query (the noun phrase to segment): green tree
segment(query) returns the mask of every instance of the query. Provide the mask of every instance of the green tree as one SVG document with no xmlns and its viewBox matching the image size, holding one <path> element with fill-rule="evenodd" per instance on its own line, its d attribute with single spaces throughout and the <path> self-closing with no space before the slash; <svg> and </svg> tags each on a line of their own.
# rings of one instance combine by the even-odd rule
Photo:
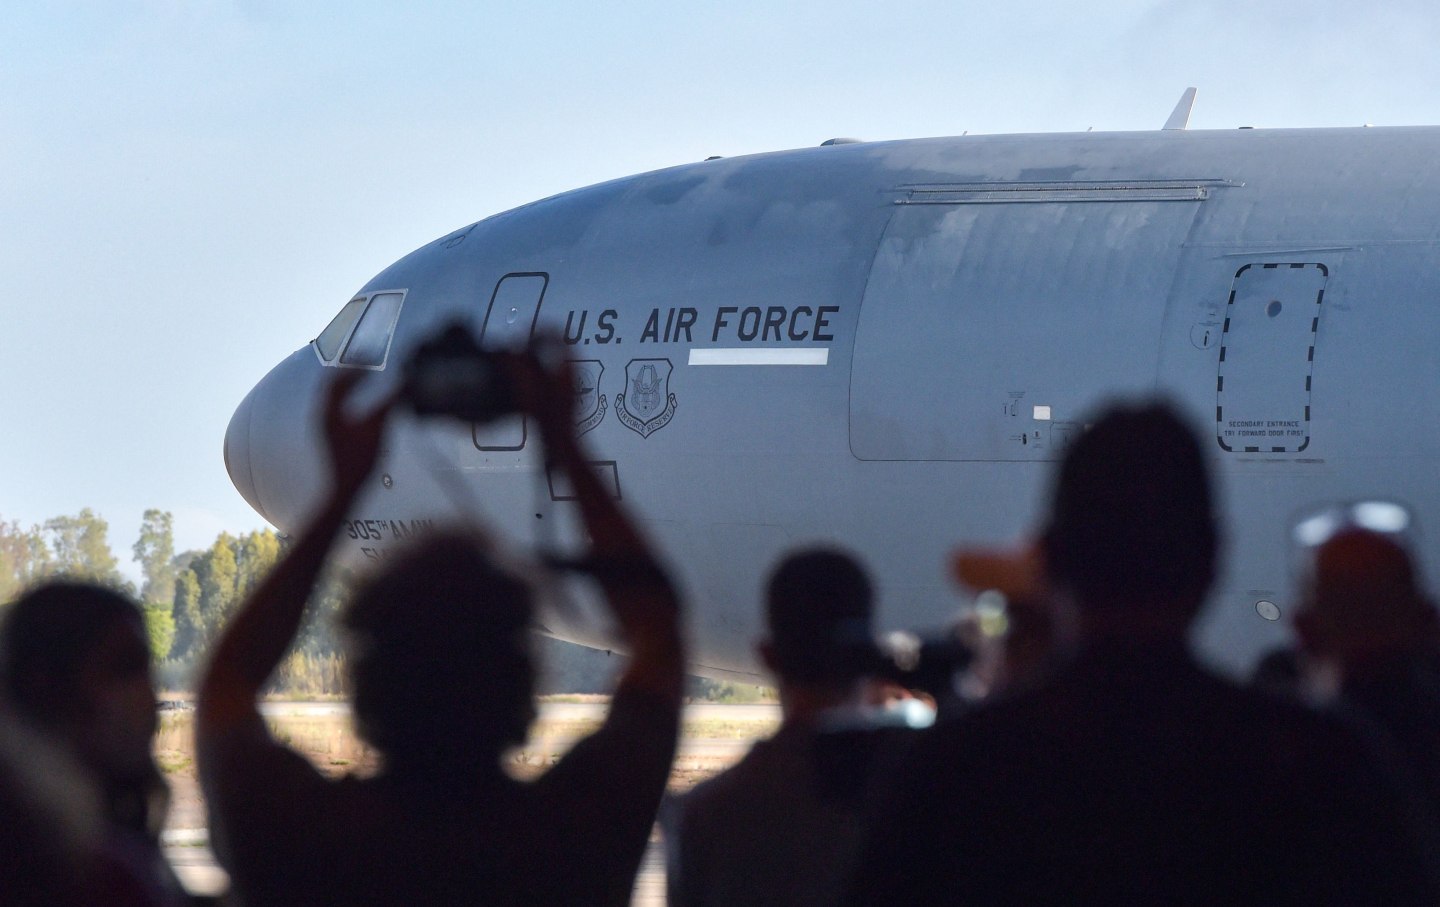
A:
<svg viewBox="0 0 1440 907">
<path fill-rule="evenodd" d="M 17 521 L 7 523 L 0 521 L 0 603 L 11 601 L 28 586 L 45 576 L 51 571 L 51 555 L 40 526 L 33 526 L 28 530 L 22 530 Z"/>
<path fill-rule="evenodd" d="M 144 577 L 144 583 L 141 590 L 141 598 L 146 602 L 168 603 L 173 601 L 175 579 L 177 572 L 174 563 L 173 519 L 171 513 L 155 509 L 149 509 L 144 512 L 138 538 L 132 549 L 134 560 L 140 563 Z"/>
<path fill-rule="evenodd" d="M 174 636 L 169 657 L 182 659 L 199 653 L 205 642 L 204 623 L 200 608 L 200 585 L 195 572 L 187 567 L 179 572 L 176 579 L 171 613 L 174 625 Z"/>
<path fill-rule="evenodd" d="M 266 529 L 252 532 L 236 539 L 233 546 L 236 559 L 236 601 L 243 601 L 270 571 L 278 560 L 280 551 L 280 540 L 273 530 Z"/>
<path fill-rule="evenodd" d="M 311 594 L 311 602 L 294 644 L 294 649 L 314 655 L 341 655 L 344 651 L 339 630 L 339 616 L 350 595 L 350 576 L 338 570 L 330 570 L 323 576 Z"/>
<path fill-rule="evenodd" d="M 54 555 L 54 572 L 81 579 L 118 585 L 124 585 L 117 569 L 118 561 L 108 545 L 108 523 L 87 507 L 74 516 L 58 516 L 46 521 L 43 528 L 49 537 L 50 547 Z"/>
<path fill-rule="evenodd" d="M 166 659 L 171 652 L 176 635 L 176 623 L 170 606 L 164 604 L 147 602 L 143 607 L 143 614 L 152 660 L 157 662 Z"/>
<path fill-rule="evenodd" d="M 190 566 L 199 583 L 199 607 L 203 628 L 203 639 L 207 642 L 215 637 L 229 618 L 237 602 L 236 589 L 238 570 L 235 553 L 236 539 L 228 533 L 222 533 L 208 550 L 194 560 Z"/>
</svg>

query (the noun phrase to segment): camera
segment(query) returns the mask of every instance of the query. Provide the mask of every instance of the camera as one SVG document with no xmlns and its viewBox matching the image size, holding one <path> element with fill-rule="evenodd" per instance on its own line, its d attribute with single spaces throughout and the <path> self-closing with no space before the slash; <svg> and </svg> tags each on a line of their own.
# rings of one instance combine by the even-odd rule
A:
<svg viewBox="0 0 1440 907">
<path fill-rule="evenodd" d="M 939 700 L 955 696 L 955 677 L 967 670 L 974 661 L 975 653 L 972 647 L 953 632 L 924 636 L 905 631 L 896 631 L 883 636 L 875 646 L 876 659 L 873 676 L 891 681 L 907 689 L 923 691 Z"/>
<path fill-rule="evenodd" d="M 974 648 L 955 631 L 923 635 L 908 631 L 895 631 L 875 639 L 862 623 L 854 627 L 843 627 L 834 641 L 834 670 L 839 676 L 876 678 L 890 681 L 904 688 L 928 693 L 938 700 L 953 697 L 955 677 L 970 667 L 975 658 Z"/>
<path fill-rule="evenodd" d="M 418 415 L 447 415 L 465 421 L 482 424 L 519 412 L 519 401 L 511 379 L 512 371 L 508 364 L 518 353 L 482 349 L 471 330 L 462 321 L 454 321 L 418 346 L 404 364 L 402 371 L 403 384 L 402 397 Z"/>
</svg>

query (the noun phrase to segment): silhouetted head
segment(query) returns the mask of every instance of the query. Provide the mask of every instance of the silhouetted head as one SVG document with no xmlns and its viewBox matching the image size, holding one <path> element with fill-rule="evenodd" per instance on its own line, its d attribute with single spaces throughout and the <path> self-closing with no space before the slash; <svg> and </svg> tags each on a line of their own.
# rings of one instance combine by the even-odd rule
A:
<svg viewBox="0 0 1440 907">
<path fill-rule="evenodd" d="M 1138 406 L 1117 406 L 1106 411 L 1067 450 L 1057 475 L 1049 524 L 1043 540 L 1045 566 L 1053 585 L 1071 591 L 1081 609 L 1180 609 L 1193 614 L 1215 577 L 1218 535 L 1207 468 L 1196 436 L 1167 404 L 1150 404 Z"/>
<path fill-rule="evenodd" d="M 499 568 L 473 537 L 449 534 L 429 537 L 390 564 L 356 595 L 343 620 L 352 642 L 353 705 L 359 734 L 383 752 L 396 771 L 474 775 L 478 760 L 491 762 L 507 747 L 523 742 L 533 711 L 534 668 L 531 647 L 532 594 L 527 584 Z"/>
<path fill-rule="evenodd" d="M 767 616 L 770 640 L 761 650 L 782 683 L 808 685 L 844 685 L 863 675 L 869 669 L 857 651 L 870 640 L 873 592 L 870 580 L 858 562 L 848 554 L 828 549 L 812 549 L 791 554 L 778 565 L 770 579 L 767 591 Z"/>
<path fill-rule="evenodd" d="M 155 697 L 151 679 L 147 636 L 141 611 L 133 601 L 110 589 L 78 581 L 49 582 L 32 590 L 7 608 L 0 631 L 0 683 L 16 713 L 31 725 L 51 735 L 68 748 L 106 787 L 154 774 L 151 743 L 156 727 Z"/>
<path fill-rule="evenodd" d="M 1295 621 L 1301 642 L 1310 654 L 1347 660 L 1434 642 L 1436 611 L 1419 586 L 1411 556 L 1396 537 L 1353 526 L 1336 533 L 1316 549 L 1304 601 Z"/>
</svg>

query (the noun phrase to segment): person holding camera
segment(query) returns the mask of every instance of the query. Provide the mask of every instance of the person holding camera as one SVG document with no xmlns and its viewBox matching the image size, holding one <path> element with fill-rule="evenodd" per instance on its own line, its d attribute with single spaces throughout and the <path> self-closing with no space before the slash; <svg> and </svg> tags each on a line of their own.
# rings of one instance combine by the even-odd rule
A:
<svg viewBox="0 0 1440 907">
<path fill-rule="evenodd" d="M 376 463 L 391 400 L 358 417 L 347 412 L 356 378 L 346 375 L 331 386 L 323 411 L 333 487 L 286 555 L 240 610 L 216 643 L 197 696 L 197 751 L 216 851 L 244 904 L 627 904 L 669 770 L 677 739 L 683 660 L 677 594 L 641 536 L 589 467 L 572 429 L 573 388 L 567 366 L 547 367 L 529 352 L 507 363 L 519 408 L 539 424 L 548 460 L 571 481 L 592 547 L 585 562 L 603 593 L 631 656 L 603 725 L 533 783 L 514 781 L 500 767 L 504 750 L 523 741 L 533 714 L 533 592 L 471 537 L 457 533 L 428 536 L 409 553 L 392 560 L 355 596 L 343 618 L 352 640 L 349 666 L 357 731 L 383 757 L 377 776 L 330 781 L 268 732 L 256 704 L 262 688 L 297 632 L 316 578 L 360 487 Z"/>
<path fill-rule="evenodd" d="M 879 734 L 850 734 L 866 703 L 868 680 L 878 656 L 871 651 L 872 587 L 863 569 L 850 555 L 830 549 L 811 549 L 790 555 L 773 571 L 767 590 L 768 638 L 758 645 L 759 657 L 776 679 L 784 720 L 776 735 L 757 743 L 737 765 L 666 805 L 662 811 L 670 907 L 743 904 L 799 907 L 837 904 L 860 838 L 863 790 L 878 760 Z"/>
<path fill-rule="evenodd" d="M 1380 740 L 1334 716 L 1233 684 L 1202 667 L 1188 649 L 1187 636 L 1215 580 L 1221 536 L 1204 450 L 1197 436 L 1168 405 L 1153 403 L 1107 409 L 1067 450 L 1058 472 L 1037 562 L 1051 606 L 1065 606 L 1075 623 L 1075 650 L 1031 684 L 1019 685 L 951 721 L 936 725 L 915 748 L 867 835 L 848 901 L 851 905 L 972 904 L 1436 904 L 1435 827 Z"/>
</svg>

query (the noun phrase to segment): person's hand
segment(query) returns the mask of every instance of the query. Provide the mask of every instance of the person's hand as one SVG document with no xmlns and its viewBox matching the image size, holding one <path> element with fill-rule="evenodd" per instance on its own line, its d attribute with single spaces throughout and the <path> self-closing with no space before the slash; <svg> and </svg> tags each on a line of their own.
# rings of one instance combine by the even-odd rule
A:
<svg viewBox="0 0 1440 907">
<path fill-rule="evenodd" d="M 347 413 L 347 405 L 364 373 L 346 369 L 332 381 L 326 392 L 323 423 L 335 492 L 346 497 L 353 495 L 373 469 L 377 460 L 386 419 L 395 399 L 394 395 L 388 396 L 363 415 L 356 417 Z"/>
<path fill-rule="evenodd" d="M 564 355 L 564 348 L 556 337 L 538 334 L 528 349 L 514 358 L 512 367 L 518 402 L 522 411 L 536 419 L 545 443 L 552 447 L 573 436 L 576 395 L 574 366 Z"/>
</svg>

